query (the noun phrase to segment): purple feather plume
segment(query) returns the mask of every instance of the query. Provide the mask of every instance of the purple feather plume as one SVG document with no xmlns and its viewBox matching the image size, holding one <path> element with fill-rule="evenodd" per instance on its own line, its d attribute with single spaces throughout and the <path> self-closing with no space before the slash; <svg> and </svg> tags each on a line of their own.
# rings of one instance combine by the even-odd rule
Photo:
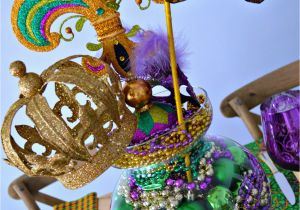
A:
<svg viewBox="0 0 300 210">
<path fill-rule="evenodd" d="M 167 89 L 171 91 L 171 95 L 168 97 L 153 97 L 154 100 L 158 101 L 162 101 L 174 104 L 174 93 L 172 75 L 170 60 L 170 54 L 168 40 L 167 36 L 164 32 L 160 32 L 146 31 L 143 37 L 135 49 L 131 60 L 133 63 L 133 70 L 136 76 L 143 79 L 155 82 L 158 82 Z M 185 63 L 184 60 L 186 53 L 184 45 L 180 46 L 176 45 L 177 68 L 179 80 L 179 85 L 183 85 L 187 86 L 187 91 L 190 96 L 183 96 L 181 97 L 183 101 L 196 101 L 196 96 L 193 89 L 184 73 L 181 70 Z"/>
<path fill-rule="evenodd" d="M 146 31 L 143 37 L 136 47 L 134 51 L 134 55 L 132 59 L 133 63 L 133 69 L 136 76 L 146 79 L 153 79 L 158 80 L 163 79 L 168 76 L 169 76 L 171 71 L 170 62 L 169 46 L 167 36 L 165 33 L 161 32 Z M 176 50 L 177 64 L 182 68 L 184 65 L 184 57 L 186 54 L 185 47 L 182 43 L 181 46 L 176 45 Z"/>
</svg>

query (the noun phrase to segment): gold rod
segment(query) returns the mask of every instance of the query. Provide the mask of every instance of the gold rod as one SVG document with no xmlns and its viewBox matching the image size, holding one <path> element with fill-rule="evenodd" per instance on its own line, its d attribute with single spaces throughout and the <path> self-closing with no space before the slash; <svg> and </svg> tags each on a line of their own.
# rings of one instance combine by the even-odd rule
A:
<svg viewBox="0 0 300 210">
<path fill-rule="evenodd" d="M 173 30 L 172 23 L 171 8 L 170 3 L 165 0 L 164 4 L 165 6 L 166 26 L 167 24 L 168 37 L 170 53 L 170 57 L 172 74 L 175 97 L 177 115 L 179 126 L 183 125 L 184 122 L 183 117 L 182 106 L 180 94 L 180 90 L 178 78 L 177 65 L 175 48 Z M 189 154 L 185 156 L 185 163 L 186 167 L 190 167 L 190 156 Z M 186 173 L 188 181 L 188 182 L 192 182 L 192 174 L 190 168 Z"/>
<path fill-rule="evenodd" d="M 187 178 L 189 183 L 191 183 L 193 181 L 192 178 L 192 174 L 191 169 L 190 169 L 186 171 Z M 190 165 L 190 154 L 186 154 L 185 157 L 185 163 L 186 167 L 188 167 L 189 169 Z"/>
<path fill-rule="evenodd" d="M 175 97 L 176 106 L 178 122 L 181 126 L 183 123 L 183 117 L 181 100 L 180 95 L 180 91 L 178 79 L 177 66 L 176 55 L 175 50 L 174 37 L 173 33 L 172 20 L 170 3 L 166 1 L 163 3 L 165 4 L 166 24 L 167 24 L 168 38 L 169 43 L 170 55 L 171 66 L 173 82 Z"/>
</svg>

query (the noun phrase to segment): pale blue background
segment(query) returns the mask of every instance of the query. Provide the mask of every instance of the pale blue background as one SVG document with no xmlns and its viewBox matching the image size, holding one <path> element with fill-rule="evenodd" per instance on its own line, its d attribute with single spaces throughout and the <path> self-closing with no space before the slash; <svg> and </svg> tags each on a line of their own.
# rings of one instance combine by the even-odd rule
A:
<svg viewBox="0 0 300 210">
<path fill-rule="evenodd" d="M 219 110 L 219 105 L 222 99 L 228 94 L 239 87 L 279 67 L 287 64 L 299 58 L 299 0 L 267 0 L 261 5 L 251 4 L 241 0 L 188 0 L 187 2 L 174 6 L 174 23 L 175 33 L 185 40 L 188 44 L 189 55 L 187 72 L 192 84 L 196 86 L 202 86 L 208 91 L 214 108 L 214 121 L 208 133 L 219 134 L 230 137 L 244 144 L 252 140 L 250 136 L 239 119 L 227 119 L 222 116 Z M 56 50 L 48 53 L 33 53 L 18 43 L 12 32 L 10 24 L 10 10 L 13 1 L 1 1 L 1 114 L 1 124 L 5 113 L 18 96 L 17 79 L 10 76 L 8 72 L 9 63 L 17 59 L 25 61 L 29 70 L 39 73 L 48 66 L 59 59 L 73 54 L 84 53 L 89 53 L 85 48 L 85 42 L 96 40 L 95 34 L 91 27 L 85 26 L 84 33 L 76 34 L 75 40 L 71 43 L 62 42 Z M 121 10 L 122 18 L 127 25 L 139 24 L 144 28 L 164 28 L 165 20 L 162 6 L 154 5 L 147 11 L 139 11 L 133 0 L 127 0 L 122 3 Z M 61 184 L 56 184 L 44 190 L 46 192 L 66 200 L 76 199 L 85 194 L 94 191 L 102 194 L 112 191 L 121 172 L 115 169 L 111 169 L 92 183 L 81 189 L 73 191 L 64 189 Z M 22 202 L 13 200 L 7 196 L 7 188 L 10 182 L 22 173 L 16 169 L 1 163 L 1 210 L 21 210 L 25 208 Z M 41 206 L 46 210 L 51 208 Z M 2 153 L 1 158 L 6 157 Z M 56 25 L 53 30 L 57 29 Z"/>
</svg>

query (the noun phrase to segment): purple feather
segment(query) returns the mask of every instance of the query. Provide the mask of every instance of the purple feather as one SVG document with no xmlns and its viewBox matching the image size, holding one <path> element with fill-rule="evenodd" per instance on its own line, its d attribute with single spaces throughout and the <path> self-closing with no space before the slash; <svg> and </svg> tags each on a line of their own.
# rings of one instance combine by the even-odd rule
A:
<svg viewBox="0 0 300 210">
<path fill-rule="evenodd" d="M 168 40 L 166 33 L 161 32 L 146 31 L 143 37 L 135 49 L 131 60 L 133 63 L 133 70 L 136 76 L 143 79 L 153 81 L 159 82 L 164 87 L 171 91 L 171 95 L 168 97 L 153 97 L 154 100 L 162 101 L 174 104 L 174 93 L 172 75 L 170 61 L 170 54 Z M 180 70 L 185 65 L 184 58 L 186 54 L 185 47 L 184 45 L 180 46 L 176 45 L 177 68 L 179 80 L 179 84 L 187 86 L 187 91 L 190 96 L 183 96 L 181 97 L 183 101 L 191 100 L 196 102 L 196 96 L 193 89 L 184 73 Z"/>
<path fill-rule="evenodd" d="M 171 71 L 170 63 L 170 59 L 168 39 L 166 34 L 160 31 L 161 32 L 146 31 L 140 42 L 138 44 L 134 51 L 132 60 L 133 62 L 133 69 L 137 77 L 141 77 L 145 79 L 153 79 L 158 80 L 163 79 L 169 76 Z M 184 45 L 180 46 L 176 45 L 176 51 L 177 63 L 180 67 L 184 67 L 184 57 L 186 54 L 185 47 Z"/>
</svg>

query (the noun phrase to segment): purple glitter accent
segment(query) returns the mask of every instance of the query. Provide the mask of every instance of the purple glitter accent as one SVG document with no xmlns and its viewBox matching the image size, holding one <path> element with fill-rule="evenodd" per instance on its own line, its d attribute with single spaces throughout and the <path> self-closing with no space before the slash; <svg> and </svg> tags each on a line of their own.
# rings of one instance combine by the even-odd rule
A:
<svg viewBox="0 0 300 210">
<path fill-rule="evenodd" d="M 248 206 L 248 209 L 252 209 L 249 205 L 247 201 L 247 199 L 251 194 L 252 198 L 253 196 L 251 192 L 253 188 L 256 188 L 260 193 L 262 190 L 264 181 L 267 182 L 267 178 L 263 170 L 254 155 L 252 155 L 249 151 L 245 150 L 246 153 L 253 168 L 257 169 L 253 171 L 251 175 L 248 175 L 244 176 L 238 192 L 238 195 L 245 199 L 244 204 L 244 206 Z M 257 207 L 255 209 L 259 209 L 261 208 L 260 204 L 261 196 L 259 192 L 254 199 L 258 200 L 257 201 L 255 205 Z M 267 193 L 269 194 L 268 199 L 268 205 L 264 208 L 269 210 L 271 203 L 270 189 L 268 187 L 267 189 Z"/>
<path fill-rule="evenodd" d="M 140 129 L 136 129 L 136 131 L 134 135 L 133 139 L 131 143 L 131 145 L 139 144 L 142 142 L 138 140 L 140 139 L 144 139 L 146 138 L 146 134 L 143 133 Z"/>
<path fill-rule="evenodd" d="M 52 14 L 61 9 L 71 7 L 79 7 L 82 5 L 74 4 L 63 4 L 65 5 L 61 5 L 50 10 L 49 10 L 43 18 L 41 22 L 40 29 L 41 34 L 42 34 L 45 39 L 46 41 L 47 39 L 45 30 L 45 26 L 47 21 L 50 17 Z"/>
<path fill-rule="evenodd" d="M 182 142 L 175 144 L 167 144 L 164 140 L 160 141 L 157 141 L 158 137 L 162 135 L 166 137 L 170 135 L 174 132 L 178 131 L 177 124 L 179 123 L 175 122 L 177 123 L 169 127 L 161 130 L 149 136 L 146 136 L 143 132 L 138 129 L 137 129 L 134 137 L 144 135 L 144 139 L 143 139 L 142 143 L 147 142 L 147 143 L 150 147 L 150 149 L 146 151 L 138 151 L 134 149 L 136 148 L 127 148 L 127 152 L 131 154 L 138 155 L 144 155 L 155 152 L 155 151 L 159 150 L 163 150 L 167 148 L 170 149 L 186 146 L 193 142 L 194 139 L 192 137 L 187 131 L 184 130 L 180 132 L 185 135 L 187 139 L 183 142 Z M 131 142 L 130 146 L 137 145 L 141 143 L 142 142 L 138 141 L 134 138 Z M 189 111 L 185 112 L 185 118 L 189 118 L 192 116 L 193 112 Z"/>
<path fill-rule="evenodd" d="M 155 123 L 154 127 L 152 128 L 151 133 L 156 133 L 167 128 L 169 128 L 169 124 Z"/>
<path fill-rule="evenodd" d="M 89 64 L 87 64 L 88 68 L 94 72 L 97 73 L 103 70 L 104 68 L 105 70 L 105 65 L 104 64 L 100 64 L 100 65 L 95 67 Z"/>
<path fill-rule="evenodd" d="M 153 127 L 151 130 L 149 135 L 148 136 L 143 132 L 139 129 L 137 129 L 135 134 L 132 140 L 130 145 L 135 145 L 140 144 L 148 140 L 147 136 L 148 137 L 151 138 L 153 137 L 158 138 L 159 136 L 160 135 L 165 132 L 168 131 L 177 125 L 177 119 L 175 109 L 174 112 L 168 113 L 168 122 L 167 124 L 159 123 L 155 122 Z"/>
<path fill-rule="evenodd" d="M 176 129 L 178 125 L 178 123 L 176 120 L 174 124 L 173 125 L 170 123 L 169 127 L 167 127 L 164 129 L 160 130 L 155 133 L 151 134 L 152 135 L 147 136 L 139 129 L 137 129 L 135 134 L 130 144 L 130 146 L 137 145 L 146 142 L 151 139 L 152 139 L 150 143 L 149 141 L 150 149 L 150 153 L 154 152 L 154 151 L 159 148 L 157 146 L 155 150 L 154 147 L 158 145 L 157 138 L 162 135 L 170 132 L 171 131 L 175 131 L 179 129 Z M 188 140 L 184 142 L 180 145 L 182 146 L 185 146 L 192 142 L 194 140 L 193 139 L 190 134 L 186 131 L 182 131 L 182 133 L 186 135 L 187 139 Z M 185 115 L 184 117 L 187 119 L 193 116 L 193 112 L 189 110 L 184 113 Z M 171 149 L 175 147 L 175 145 L 174 144 L 170 144 L 163 147 Z M 132 149 L 127 149 L 127 152 L 132 154 L 134 150 L 134 149 L 130 148 Z M 163 141 L 158 144 L 162 144 L 165 142 Z M 174 118 L 176 118 L 177 120 L 177 118 L 174 114 Z M 169 121 L 171 122 L 171 119 Z"/>
</svg>

